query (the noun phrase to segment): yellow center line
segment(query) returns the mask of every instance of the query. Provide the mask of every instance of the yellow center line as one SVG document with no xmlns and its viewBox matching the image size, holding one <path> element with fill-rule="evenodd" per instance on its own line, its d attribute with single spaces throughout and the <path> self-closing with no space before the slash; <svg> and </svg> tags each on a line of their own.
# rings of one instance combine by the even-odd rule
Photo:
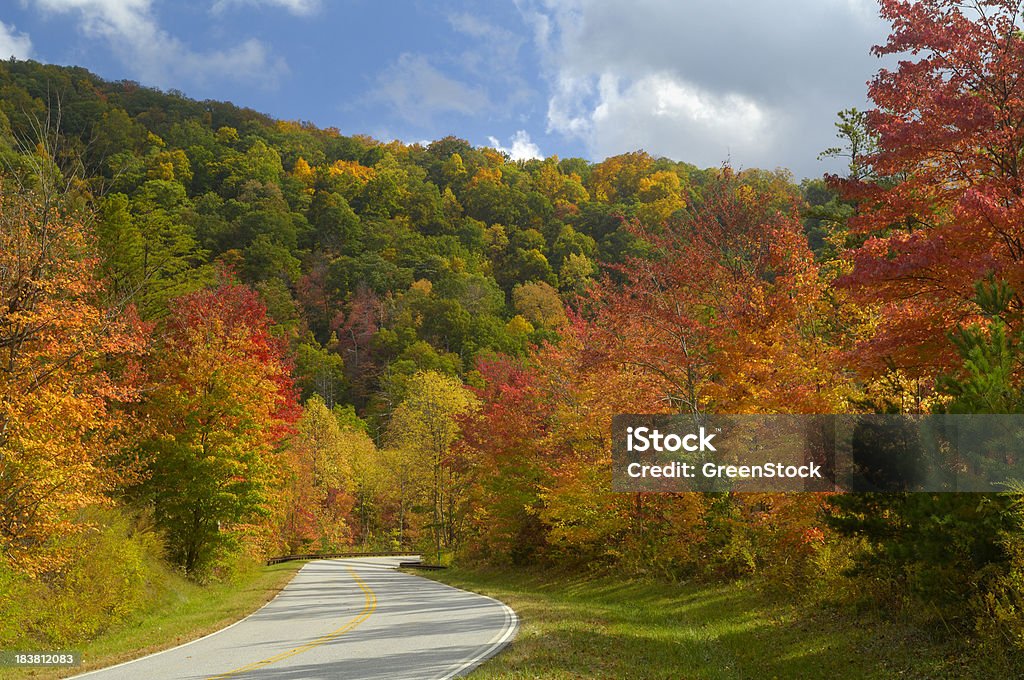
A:
<svg viewBox="0 0 1024 680">
<path fill-rule="evenodd" d="M 365 594 L 365 604 L 360 613 L 340 627 L 303 645 L 276 655 L 229 671 L 212 677 L 207 680 L 218 680 L 263 667 L 302 653 L 332 640 L 352 630 L 368 618 L 375 611 L 377 604 L 376 595 L 350 566 L 346 569 Z"/>
</svg>

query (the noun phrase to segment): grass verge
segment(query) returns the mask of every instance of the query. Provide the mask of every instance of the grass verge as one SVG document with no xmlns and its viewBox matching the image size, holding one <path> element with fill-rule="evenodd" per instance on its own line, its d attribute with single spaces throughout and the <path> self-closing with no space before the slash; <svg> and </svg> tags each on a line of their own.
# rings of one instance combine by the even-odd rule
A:
<svg viewBox="0 0 1024 680">
<path fill-rule="evenodd" d="M 742 678 L 957 678 L 1008 677 L 1005 669 L 985 668 L 983 659 L 973 659 L 964 641 L 952 642 L 937 631 L 928 632 L 908 622 L 885 620 L 880 612 L 853 612 L 833 607 L 801 605 L 785 601 L 785 594 L 767 592 L 749 583 L 722 585 L 676 585 L 622 581 L 613 578 L 543 574 L 535 572 L 491 572 L 458 568 L 421 574 L 451 585 L 495 597 L 512 607 L 520 617 L 520 630 L 512 645 L 469 676 L 472 680 L 544 678 L 711 679 Z"/>
<path fill-rule="evenodd" d="M 216 631 L 248 615 L 276 596 L 304 563 L 295 561 L 245 571 L 228 581 L 201 586 L 174 574 L 162 588 L 160 594 L 147 609 L 86 643 L 68 646 L 82 653 L 83 665 L 74 668 L 50 669 L 37 668 L 29 669 L 0 668 L 0 680 L 19 678 L 37 678 L 41 680 L 65 677 L 118 663 L 178 645 Z M 38 645 L 25 644 L 25 648 L 38 649 Z"/>
</svg>

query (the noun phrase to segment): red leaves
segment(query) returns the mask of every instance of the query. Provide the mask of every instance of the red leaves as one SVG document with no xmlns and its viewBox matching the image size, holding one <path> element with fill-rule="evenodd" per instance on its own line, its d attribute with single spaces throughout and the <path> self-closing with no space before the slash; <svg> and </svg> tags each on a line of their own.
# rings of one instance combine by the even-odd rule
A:
<svg viewBox="0 0 1024 680">
<path fill-rule="evenodd" d="M 635 233 L 652 246 L 653 257 L 633 258 L 618 270 L 625 281 L 621 286 L 607 279 L 595 292 L 594 338 L 612 364 L 637 370 L 648 377 L 661 406 L 653 409 L 686 412 L 724 409 L 730 412 L 825 408 L 828 397 L 830 351 L 812 329 L 822 308 L 824 288 L 797 218 L 773 208 L 774 198 L 743 184 L 742 179 L 727 171 L 717 182 L 705 188 L 702 203 L 685 218 L 656 231 L 634 224 Z"/>
<path fill-rule="evenodd" d="M 210 370 L 219 370 L 231 363 L 238 363 L 240 367 L 264 378 L 275 386 L 266 393 L 273 400 L 267 411 L 270 440 L 279 441 L 290 433 L 290 424 L 295 422 L 301 413 L 297 400 L 297 393 L 290 374 L 291 366 L 287 359 L 288 349 L 285 339 L 275 337 L 269 332 L 270 322 L 265 307 L 257 293 L 247 286 L 226 279 L 217 288 L 200 290 L 182 296 L 171 303 L 172 316 L 167 325 L 167 351 L 185 350 L 196 359 L 204 355 L 195 351 L 198 343 L 207 343 L 215 352 Z M 245 365 L 262 367 L 246 369 Z"/>
<path fill-rule="evenodd" d="M 894 71 L 881 70 L 868 89 L 876 108 L 867 115 L 868 129 L 878 137 L 878 152 L 866 159 L 877 179 L 869 182 L 831 181 L 859 210 L 850 223 L 851 232 L 872 237 L 848 254 L 853 272 L 839 281 L 863 304 L 880 304 L 885 315 L 875 337 L 866 342 L 857 358 L 868 371 L 880 369 L 887 359 L 912 368 L 912 373 L 929 375 L 949 367 L 954 358 L 945 333 L 974 314 L 973 284 L 993 272 L 1019 290 L 1024 283 L 1024 272 L 1019 265 L 1024 257 L 1024 186 L 1018 165 L 1024 144 L 1024 43 L 1017 25 L 1020 6 L 1015 0 L 990 0 L 966 6 L 953 0 L 882 1 L 882 16 L 894 22 L 887 44 L 875 48 L 876 55 L 910 54 Z"/>
</svg>

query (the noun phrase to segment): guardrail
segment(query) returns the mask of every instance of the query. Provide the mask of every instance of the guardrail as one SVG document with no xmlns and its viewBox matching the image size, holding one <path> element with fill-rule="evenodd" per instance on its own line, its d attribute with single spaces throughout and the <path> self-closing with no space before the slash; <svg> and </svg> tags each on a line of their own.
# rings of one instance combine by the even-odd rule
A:
<svg viewBox="0 0 1024 680">
<path fill-rule="evenodd" d="M 407 551 L 398 552 L 390 551 L 370 551 L 368 552 L 321 553 L 291 555 L 283 556 L 279 556 L 268 558 L 266 562 L 267 566 L 289 561 L 301 560 L 328 559 L 354 557 L 376 557 L 399 556 L 418 556 L 418 553 Z"/>
<path fill-rule="evenodd" d="M 439 565 L 425 564 L 419 561 L 411 562 L 399 562 L 399 568 L 406 568 L 422 570 L 440 570 L 447 569 L 447 566 Z"/>
</svg>

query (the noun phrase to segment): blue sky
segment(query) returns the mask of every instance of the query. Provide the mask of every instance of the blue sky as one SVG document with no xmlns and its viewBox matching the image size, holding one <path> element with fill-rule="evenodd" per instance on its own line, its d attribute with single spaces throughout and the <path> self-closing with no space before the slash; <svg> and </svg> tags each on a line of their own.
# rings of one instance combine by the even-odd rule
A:
<svg viewBox="0 0 1024 680">
<path fill-rule="evenodd" d="M 800 176 L 815 176 L 836 166 L 816 161 L 817 152 L 833 144 L 835 112 L 850 106 L 865 107 L 865 83 L 880 66 L 868 51 L 888 33 L 872 0 L 633 0 L 516 0 L 480 3 L 449 0 L 382 3 L 365 0 L 206 0 L 202 2 L 143 0 L 9 0 L 0 6 L 0 55 L 83 66 L 108 79 L 128 79 L 195 97 L 229 100 L 281 118 L 337 127 L 344 133 L 415 142 L 456 134 L 478 145 L 498 146 L 513 156 L 581 156 L 594 160 L 636 149 L 707 167 L 730 160 L 735 167 L 788 167 Z"/>
</svg>

